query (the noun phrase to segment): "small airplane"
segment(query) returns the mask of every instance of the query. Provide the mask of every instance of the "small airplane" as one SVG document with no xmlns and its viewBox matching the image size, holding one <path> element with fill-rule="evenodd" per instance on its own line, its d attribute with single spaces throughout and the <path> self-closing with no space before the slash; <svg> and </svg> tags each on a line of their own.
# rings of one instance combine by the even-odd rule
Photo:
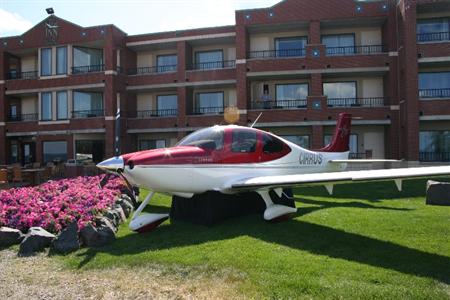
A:
<svg viewBox="0 0 450 300">
<path fill-rule="evenodd" d="M 210 191 L 216 191 L 226 194 L 235 194 L 252 191 L 257 192 L 266 204 L 264 219 L 270 221 L 283 218 L 296 212 L 296 208 L 278 204 L 274 204 L 269 193 L 274 190 L 277 196 L 282 197 L 283 189 L 314 184 L 324 185 L 329 193 L 333 194 L 333 187 L 336 183 L 393 179 L 401 192 L 403 179 L 450 174 L 450 166 L 354 171 L 345 171 L 348 164 L 355 163 L 392 162 L 396 160 L 374 160 L 348 159 L 352 115 L 347 113 L 341 113 L 338 118 L 334 135 L 330 144 L 324 148 L 314 151 L 305 149 L 274 134 L 253 128 L 232 125 L 211 127 L 199 130 L 185 137 L 174 147 L 162 149 L 149 150 L 119 155 L 119 135 L 116 130 L 116 156 L 97 164 L 100 169 L 117 174 L 123 177 L 130 187 L 146 188 L 151 191 L 133 215 L 130 226 L 133 231 L 145 232 L 155 228 L 168 218 L 169 214 L 140 214 L 156 192 L 188 198 Z M 120 120 L 120 111 L 118 111 L 116 122 Z"/>
</svg>

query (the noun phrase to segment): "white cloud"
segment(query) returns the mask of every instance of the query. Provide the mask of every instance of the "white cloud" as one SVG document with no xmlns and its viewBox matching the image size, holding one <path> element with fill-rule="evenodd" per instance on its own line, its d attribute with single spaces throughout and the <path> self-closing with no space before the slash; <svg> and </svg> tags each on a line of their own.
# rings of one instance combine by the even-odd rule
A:
<svg viewBox="0 0 450 300">
<path fill-rule="evenodd" d="M 34 25 L 29 21 L 19 15 L 20 14 L 10 12 L 0 8 L 0 35 L 12 35 L 21 34 L 29 29 Z"/>
</svg>

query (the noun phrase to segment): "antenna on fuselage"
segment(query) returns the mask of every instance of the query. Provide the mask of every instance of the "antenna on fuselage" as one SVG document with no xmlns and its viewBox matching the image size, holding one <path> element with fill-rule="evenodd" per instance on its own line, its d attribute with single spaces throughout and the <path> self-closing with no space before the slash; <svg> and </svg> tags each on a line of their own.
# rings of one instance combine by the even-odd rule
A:
<svg viewBox="0 0 450 300">
<path fill-rule="evenodd" d="M 256 124 L 262 115 L 264 113 L 261 112 L 258 116 L 254 122 L 250 127 L 251 128 L 253 128 Z"/>
</svg>

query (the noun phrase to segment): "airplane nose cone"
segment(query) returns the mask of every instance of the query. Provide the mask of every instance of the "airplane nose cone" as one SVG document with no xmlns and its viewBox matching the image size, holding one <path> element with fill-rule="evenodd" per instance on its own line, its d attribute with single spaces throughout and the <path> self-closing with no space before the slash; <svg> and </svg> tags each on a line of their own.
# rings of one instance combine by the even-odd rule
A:
<svg viewBox="0 0 450 300">
<path fill-rule="evenodd" d="M 120 156 L 116 157 L 114 157 L 106 160 L 98 164 L 97 163 L 97 167 L 103 170 L 114 171 L 116 171 L 120 169 L 124 170 L 124 161 L 122 157 Z"/>
</svg>

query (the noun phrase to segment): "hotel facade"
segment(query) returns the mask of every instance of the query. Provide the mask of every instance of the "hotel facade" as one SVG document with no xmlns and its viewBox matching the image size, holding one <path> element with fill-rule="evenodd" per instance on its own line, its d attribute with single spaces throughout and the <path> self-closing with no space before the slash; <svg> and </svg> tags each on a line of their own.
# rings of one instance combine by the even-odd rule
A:
<svg viewBox="0 0 450 300">
<path fill-rule="evenodd" d="M 42 162 L 70 159 L 100 161 L 113 155 L 116 110 L 121 108 L 122 153 L 171 146 L 192 131 L 216 124 L 226 124 L 224 112 L 231 107 L 240 112 L 236 124 L 247 126 L 259 118 L 256 127 L 273 132 L 307 148 L 320 148 L 329 141 L 339 112 L 349 112 L 359 118 L 353 122 L 351 141 L 351 157 L 356 158 L 388 158 L 427 162 L 450 161 L 450 3 L 446 1 L 422 0 L 378 1 L 330 0 L 286 0 L 268 8 L 236 11 L 236 25 L 136 35 L 128 35 L 114 25 L 82 27 L 52 15 L 22 35 L 0 38 L 0 164 Z"/>
</svg>

